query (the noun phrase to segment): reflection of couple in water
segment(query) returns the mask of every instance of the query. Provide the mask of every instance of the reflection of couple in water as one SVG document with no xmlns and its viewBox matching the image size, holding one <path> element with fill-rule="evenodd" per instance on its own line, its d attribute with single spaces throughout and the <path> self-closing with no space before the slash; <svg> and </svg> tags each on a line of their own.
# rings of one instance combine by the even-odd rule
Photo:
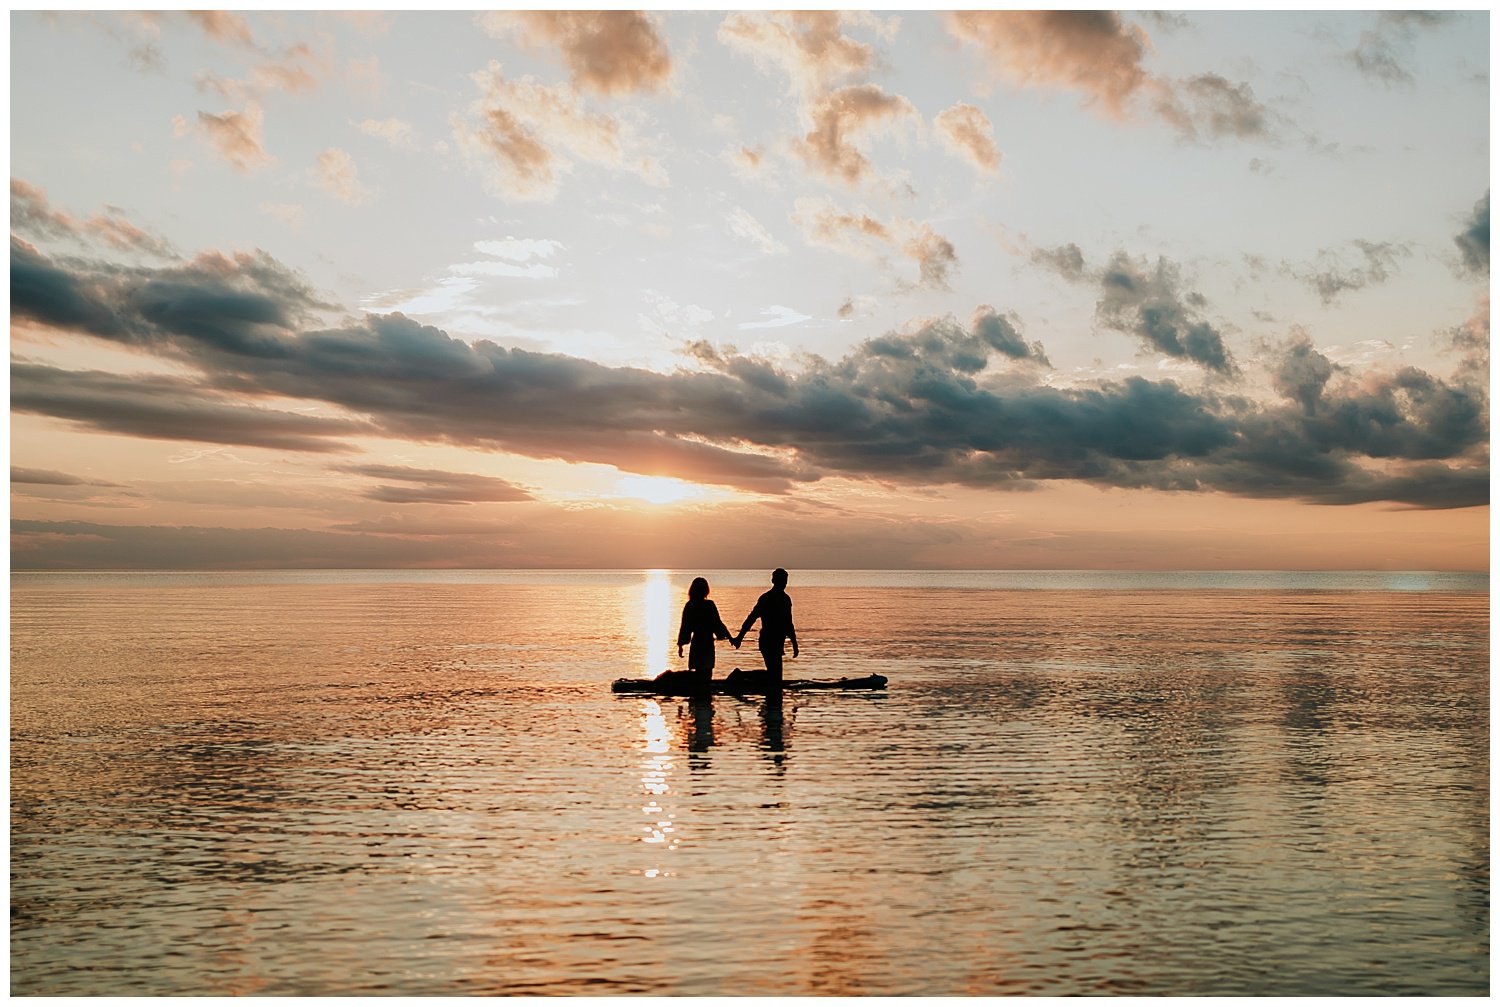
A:
<svg viewBox="0 0 1500 1007">
<path fill-rule="evenodd" d="M 737 636 L 732 637 L 722 621 L 715 603 L 709 599 L 709 584 L 704 577 L 695 578 L 690 585 L 678 636 L 678 653 L 681 657 L 684 644 L 688 646 L 688 671 L 683 677 L 696 686 L 705 689 L 709 686 L 715 661 L 715 639 L 730 639 L 733 646 L 738 650 L 746 634 L 758 619 L 761 625 L 758 646 L 765 664 L 765 672 L 743 672 L 736 668 L 726 680 L 732 687 L 738 679 L 755 680 L 763 677 L 766 688 L 779 688 L 781 684 L 785 643 L 790 640 L 794 659 L 799 650 L 792 618 L 792 602 L 785 590 L 788 577 L 786 570 L 778 568 L 771 574 L 772 588 L 762 594 L 743 623 Z"/>
</svg>

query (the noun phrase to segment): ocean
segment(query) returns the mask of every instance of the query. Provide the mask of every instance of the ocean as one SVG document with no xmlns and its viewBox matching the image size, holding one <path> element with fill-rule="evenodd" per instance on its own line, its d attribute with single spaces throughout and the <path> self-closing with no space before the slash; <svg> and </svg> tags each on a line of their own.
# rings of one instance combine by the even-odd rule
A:
<svg viewBox="0 0 1500 1007">
<path fill-rule="evenodd" d="M 788 693 L 781 704 L 723 696 L 705 702 L 610 693 L 609 682 L 678 667 L 674 634 L 689 580 L 702 573 L 732 631 L 767 584 L 766 571 L 366 571 L 11 574 L 11 993 L 21 995 L 550 995 L 1487 994 L 1489 986 L 1489 586 L 1487 574 L 791 571 L 800 656 L 787 662 L 788 678 L 889 677 L 884 693 Z M 752 644 L 719 645 L 717 675 L 759 663 Z"/>
</svg>

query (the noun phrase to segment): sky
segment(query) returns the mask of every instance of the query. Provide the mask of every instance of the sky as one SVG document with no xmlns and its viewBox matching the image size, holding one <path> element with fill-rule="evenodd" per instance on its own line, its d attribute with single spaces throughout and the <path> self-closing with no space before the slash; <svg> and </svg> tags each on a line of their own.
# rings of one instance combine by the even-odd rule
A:
<svg viewBox="0 0 1500 1007">
<path fill-rule="evenodd" d="M 560 12 L 11 13 L 11 558 L 13 569 L 498 568 L 1488 569 L 1489 546 L 1489 18 L 1487 12 Z"/>
</svg>

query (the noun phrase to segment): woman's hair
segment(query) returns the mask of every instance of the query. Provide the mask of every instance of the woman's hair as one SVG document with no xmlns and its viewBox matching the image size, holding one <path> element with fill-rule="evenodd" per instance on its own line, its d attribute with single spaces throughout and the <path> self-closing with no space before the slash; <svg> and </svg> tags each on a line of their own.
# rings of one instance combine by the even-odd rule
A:
<svg viewBox="0 0 1500 1007">
<path fill-rule="evenodd" d="M 688 590 L 688 595 L 690 599 L 700 600 L 706 598 L 710 592 L 710 588 L 706 579 L 702 577 L 697 577 L 692 581 Z"/>
</svg>

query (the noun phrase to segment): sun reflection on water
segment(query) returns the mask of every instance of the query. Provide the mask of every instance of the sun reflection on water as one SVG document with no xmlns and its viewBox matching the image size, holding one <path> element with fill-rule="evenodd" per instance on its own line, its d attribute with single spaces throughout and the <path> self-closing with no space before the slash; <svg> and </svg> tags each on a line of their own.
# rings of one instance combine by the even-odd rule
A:
<svg viewBox="0 0 1500 1007">
<path fill-rule="evenodd" d="M 645 677 L 652 677 L 671 666 L 672 599 L 669 572 L 663 569 L 646 570 L 642 594 L 642 630 L 645 643 L 644 665 Z"/>
<path fill-rule="evenodd" d="M 674 849 L 678 844 L 674 822 L 675 815 L 668 811 L 661 800 L 670 790 L 669 780 L 674 764 L 668 723 L 659 703 L 654 700 L 641 700 L 644 759 L 642 763 L 641 784 L 649 799 L 642 809 L 648 820 L 642 828 L 642 842 L 668 850 Z M 645 875 L 651 877 L 671 875 L 658 865 L 644 870 Z"/>
</svg>

